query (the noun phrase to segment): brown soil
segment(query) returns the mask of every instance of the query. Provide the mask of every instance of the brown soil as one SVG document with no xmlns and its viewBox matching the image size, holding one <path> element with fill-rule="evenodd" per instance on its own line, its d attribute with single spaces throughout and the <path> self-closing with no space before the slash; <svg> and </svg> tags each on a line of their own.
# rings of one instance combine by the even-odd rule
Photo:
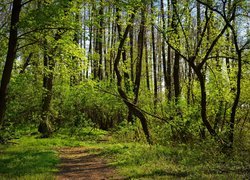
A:
<svg viewBox="0 0 250 180">
<path fill-rule="evenodd" d="M 56 178 L 57 180 L 78 179 L 85 180 L 83 179 L 90 180 L 96 180 L 117 179 L 122 179 L 116 173 L 114 168 L 108 165 L 106 161 L 97 154 L 93 153 L 89 153 L 90 149 L 82 147 L 72 147 L 70 148 L 64 148 L 58 149 L 58 150 L 60 154 L 61 162 L 59 166 L 60 171 L 57 175 Z"/>
</svg>

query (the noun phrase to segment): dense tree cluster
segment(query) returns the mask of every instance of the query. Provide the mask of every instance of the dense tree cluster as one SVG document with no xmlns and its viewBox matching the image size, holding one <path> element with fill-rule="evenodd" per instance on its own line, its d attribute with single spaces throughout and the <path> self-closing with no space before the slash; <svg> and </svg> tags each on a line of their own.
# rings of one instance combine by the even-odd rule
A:
<svg viewBox="0 0 250 180">
<path fill-rule="evenodd" d="M 163 0 L 135 0 L 125 1 L 103 0 L 94 1 L 84 0 L 4 0 L 0 5 L 0 70 L 1 74 L 0 101 L 0 128 L 2 132 L 19 124 L 36 123 L 43 137 L 48 137 L 57 129 L 65 125 L 74 126 L 83 126 L 90 124 L 103 129 L 112 128 L 123 122 L 130 124 L 138 124 L 144 134 L 148 143 L 157 143 L 164 144 L 164 140 L 168 139 L 185 142 L 200 138 L 204 139 L 212 137 L 224 146 L 232 148 L 236 133 L 239 137 L 249 125 L 250 98 L 249 94 L 250 80 L 249 66 L 250 30 L 249 24 L 250 12 L 248 0 L 193 0 L 189 1 Z"/>
</svg>

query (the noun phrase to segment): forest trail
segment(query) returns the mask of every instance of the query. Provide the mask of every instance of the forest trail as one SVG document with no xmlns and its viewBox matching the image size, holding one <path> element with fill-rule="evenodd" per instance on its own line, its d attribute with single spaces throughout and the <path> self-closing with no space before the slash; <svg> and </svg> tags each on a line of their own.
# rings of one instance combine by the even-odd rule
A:
<svg viewBox="0 0 250 180">
<path fill-rule="evenodd" d="M 62 148 L 58 149 L 61 161 L 59 165 L 60 170 L 57 174 L 56 179 L 59 180 L 76 179 L 97 180 L 116 179 L 120 179 L 115 170 L 115 169 L 107 164 L 106 161 L 97 154 L 90 153 L 91 148 L 81 147 L 71 147 L 69 148 Z"/>
</svg>

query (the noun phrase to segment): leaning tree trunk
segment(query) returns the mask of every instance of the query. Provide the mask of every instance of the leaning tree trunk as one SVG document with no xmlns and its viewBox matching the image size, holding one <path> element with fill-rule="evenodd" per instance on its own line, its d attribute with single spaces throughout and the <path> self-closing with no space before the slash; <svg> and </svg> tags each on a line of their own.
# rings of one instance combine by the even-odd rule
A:
<svg viewBox="0 0 250 180">
<path fill-rule="evenodd" d="M 116 20 L 117 22 L 117 27 L 119 39 L 120 41 L 122 37 L 122 28 L 120 24 L 121 17 L 120 14 L 121 13 L 119 8 L 117 8 Z M 129 75 L 129 73 L 128 72 L 124 72 L 124 84 L 127 94 L 130 90 Z M 124 64 L 128 63 L 127 62 L 127 57 L 125 48 L 123 48 L 122 55 L 122 59 Z M 131 81 L 133 82 L 132 78 Z"/>
<path fill-rule="evenodd" d="M 0 91 L 0 128 L 2 127 L 6 108 L 7 98 L 6 100 L 8 87 L 10 80 L 12 71 L 15 58 L 16 58 L 17 44 L 18 36 L 17 38 L 18 33 L 17 24 L 18 24 L 21 10 L 22 3 L 21 5 L 22 0 L 14 0 L 13 3 L 11 18 L 10 31 L 9 36 L 8 49 L 5 64 L 4 69 L 2 75 Z"/>
<path fill-rule="evenodd" d="M 119 39 L 121 41 L 123 37 L 122 36 L 122 28 L 120 24 L 120 20 L 121 18 L 120 13 L 121 13 L 119 8 L 116 8 L 116 15 L 117 27 Z M 130 90 L 129 76 L 128 72 L 124 72 L 124 84 L 126 92 L 127 94 Z M 131 48 L 133 48 L 133 30 L 132 26 L 129 31 L 130 37 L 132 34 L 132 40 L 130 40 L 130 45 L 131 45 L 130 50 L 130 54 L 131 58 L 133 58 L 133 49 L 132 50 Z M 133 112 L 132 113 L 131 108 L 129 108 L 128 117 L 128 122 L 134 123 Z M 123 50 L 122 52 L 122 57 L 123 63 L 126 64 L 127 59 L 126 55 L 126 51 L 123 46 L 122 48 Z M 133 66 L 132 64 L 131 70 L 132 71 L 133 71 Z M 134 81 L 132 78 L 131 80 L 132 84 Z M 131 72 L 132 76 L 130 77 L 134 76 L 133 73 L 133 72 Z M 133 60 L 131 59 L 131 65 Z"/>
<path fill-rule="evenodd" d="M 114 66 L 114 70 L 116 74 L 117 78 L 117 83 L 118 91 L 123 100 L 123 101 L 127 106 L 130 112 L 131 112 L 141 120 L 142 125 L 144 133 L 149 144 L 152 144 L 151 137 L 150 139 L 150 134 L 148 128 L 146 119 L 144 115 L 134 104 L 130 102 L 127 96 L 125 91 L 122 88 L 122 77 L 118 67 L 121 58 L 122 52 L 122 50 L 124 45 L 130 29 L 132 25 L 131 21 L 132 22 L 135 16 L 133 13 L 129 23 L 126 28 L 122 38 L 121 37 L 120 43 L 118 49 L 117 55 L 115 59 Z"/>
<path fill-rule="evenodd" d="M 141 21 L 139 33 L 138 38 L 138 58 L 136 66 L 136 74 L 134 88 L 134 99 L 133 104 L 136 105 L 137 105 L 138 102 L 140 85 L 141 80 L 142 66 L 143 53 L 145 30 L 145 23 L 146 19 L 144 9 L 142 9 L 141 14 Z M 148 143 L 152 143 L 151 141 L 147 123 L 147 121 L 143 113 L 134 108 L 132 108 L 131 111 L 140 119 L 144 133 L 145 133 Z"/>
<path fill-rule="evenodd" d="M 216 136 L 216 133 L 207 119 L 207 99 L 206 92 L 205 81 L 205 77 L 202 73 L 201 70 L 196 67 L 193 66 L 194 70 L 195 71 L 198 78 L 200 84 L 201 100 L 200 105 L 201 103 L 201 115 L 202 121 L 205 126 L 209 132 L 212 136 Z"/>
</svg>

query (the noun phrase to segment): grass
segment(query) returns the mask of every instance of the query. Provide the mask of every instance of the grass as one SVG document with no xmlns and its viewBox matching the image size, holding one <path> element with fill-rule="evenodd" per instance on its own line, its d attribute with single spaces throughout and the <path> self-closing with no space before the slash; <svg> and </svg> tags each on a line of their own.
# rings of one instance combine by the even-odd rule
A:
<svg viewBox="0 0 250 180">
<path fill-rule="evenodd" d="M 33 138 L 25 138 L 16 142 L 19 144 L 15 144 L 6 146 L 0 146 L 1 155 L 0 156 L 0 179 L 41 179 L 41 177 L 46 177 L 50 178 L 53 173 L 57 171 L 56 167 L 55 167 L 59 160 L 56 152 L 50 149 L 45 146 L 39 144 L 39 139 L 35 144 Z M 32 142 L 27 142 L 28 139 Z"/>
<path fill-rule="evenodd" d="M 129 179 L 250 179 L 250 165 L 249 146 L 246 147 L 236 148 L 230 157 L 227 155 L 219 152 L 216 146 L 211 142 L 207 144 L 203 143 L 184 145 L 186 144 L 170 144 L 166 146 L 155 145 L 151 146 L 141 143 L 124 143 L 118 142 L 108 135 L 107 132 L 95 129 L 87 128 L 81 130 L 77 129 L 77 136 L 72 136 L 64 129 L 59 133 L 55 134 L 53 138 L 43 139 L 37 138 L 38 135 L 32 135 L 26 131 L 19 134 L 19 139 L 12 140 L 10 144 L 4 145 L 0 145 L 0 179 L 55 179 L 55 174 L 58 170 L 57 166 L 59 162 L 59 158 L 56 149 L 60 147 L 71 146 L 80 146 L 91 147 L 89 153 L 98 153 L 107 159 L 109 159 L 109 163 L 117 168 L 122 177 Z"/>
<path fill-rule="evenodd" d="M 214 151 L 207 149 L 203 149 L 208 146 L 199 145 L 191 147 L 186 145 L 170 146 L 153 146 L 132 143 L 128 144 L 119 144 L 104 148 L 103 152 L 106 157 L 113 156 L 113 165 L 118 167 L 122 175 L 126 176 L 133 179 L 177 179 L 181 178 L 188 179 L 238 179 L 249 179 L 250 175 L 250 158 L 247 154 L 245 155 L 235 153 L 231 159 L 229 157 L 220 153 L 214 153 Z"/>
<path fill-rule="evenodd" d="M 82 131 L 80 136 L 78 138 L 69 136 L 63 129 L 60 133 L 55 134 L 52 138 L 41 139 L 38 134 L 35 133 L 31 135 L 35 130 L 25 128 L 16 133 L 18 138 L 11 140 L 8 144 L 0 145 L 0 180 L 5 179 L 23 179 L 27 180 L 40 179 L 55 179 L 55 174 L 58 170 L 57 166 L 59 162 L 59 157 L 56 149 L 60 147 L 71 146 L 90 146 L 94 143 L 93 139 L 97 140 L 105 133 L 98 130 L 94 130 L 87 128 Z M 85 142 L 78 139 L 85 135 Z"/>
</svg>

